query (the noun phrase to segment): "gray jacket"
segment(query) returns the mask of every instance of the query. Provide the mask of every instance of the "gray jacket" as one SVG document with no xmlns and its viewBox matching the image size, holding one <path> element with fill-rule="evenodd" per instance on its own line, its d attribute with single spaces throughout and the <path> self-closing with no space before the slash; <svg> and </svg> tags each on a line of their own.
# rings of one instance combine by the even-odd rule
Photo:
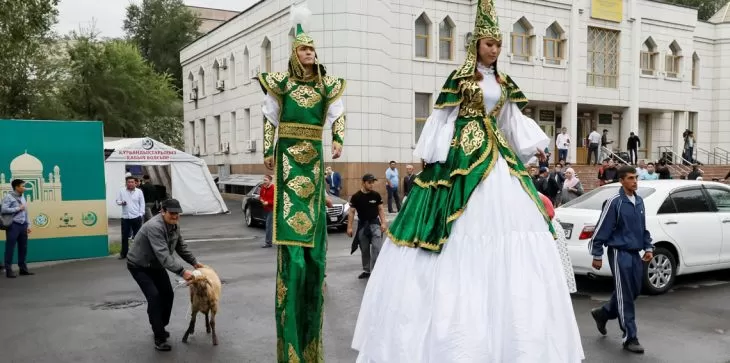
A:
<svg viewBox="0 0 730 363">
<path fill-rule="evenodd" d="M 169 225 L 165 223 L 162 214 L 158 214 L 143 225 L 135 237 L 134 243 L 127 255 L 128 263 L 136 267 L 151 268 L 164 268 L 182 277 L 184 270 L 183 266 L 173 255 L 174 250 L 183 260 L 191 265 L 195 265 L 197 262 L 194 256 L 188 249 L 177 225 Z"/>
</svg>

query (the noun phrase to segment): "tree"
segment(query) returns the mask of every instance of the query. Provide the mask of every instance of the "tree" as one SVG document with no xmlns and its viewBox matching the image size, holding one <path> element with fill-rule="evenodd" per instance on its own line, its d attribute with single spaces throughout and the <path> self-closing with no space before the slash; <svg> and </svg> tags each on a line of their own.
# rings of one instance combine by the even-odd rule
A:
<svg viewBox="0 0 730 363">
<path fill-rule="evenodd" d="M 182 0 L 142 0 L 141 5 L 131 3 L 127 8 L 127 13 L 123 28 L 128 38 L 136 44 L 144 58 L 153 64 L 158 73 L 171 73 L 180 96 L 181 94 L 183 77 L 179 54 L 180 49 L 194 40 L 201 34 L 197 31 L 202 23 L 184 4 Z"/>
<path fill-rule="evenodd" d="M 705 21 L 712 17 L 728 0 L 668 0 L 669 3 L 686 6 L 698 9 L 698 19 Z"/>
<path fill-rule="evenodd" d="M 69 75 L 63 93 L 65 103 L 71 111 L 74 119 L 99 120 L 104 122 L 106 136 L 145 137 L 145 132 L 151 129 L 153 123 L 166 117 L 182 117 L 176 92 L 169 74 L 158 74 L 151 65 L 143 59 L 135 45 L 122 40 L 99 41 L 93 34 L 75 35 L 69 41 L 68 49 L 69 61 Z M 166 139 L 158 133 L 157 138 Z"/>
<path fill-rule="evenodd" d="M 34 105 L 41 103 L 48 105 L 49 93 L 53 94 L 53 87 L 47 87 L 50 77 L 56 75 L 51 65 L 47 52 L 52 51 L 54 38 L 51 28 L 56 22 L 58 0 L 0 0 L 0 79 L 0 118 L 32 118 Z"/>
</svg>

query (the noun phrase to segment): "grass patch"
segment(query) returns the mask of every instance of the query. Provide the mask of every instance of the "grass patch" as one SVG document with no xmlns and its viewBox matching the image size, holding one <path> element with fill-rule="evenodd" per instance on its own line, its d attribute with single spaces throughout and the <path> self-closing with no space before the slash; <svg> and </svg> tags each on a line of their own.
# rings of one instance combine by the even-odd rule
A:
<svg viewBox="0 0 730 363">
<path fill-rule="evenodd" d="M 108 246 L 109 254 L 110 255 L 116 255 L 120 254 L 121 250 L 121 242 L 110 242 Z"/>
</svg>

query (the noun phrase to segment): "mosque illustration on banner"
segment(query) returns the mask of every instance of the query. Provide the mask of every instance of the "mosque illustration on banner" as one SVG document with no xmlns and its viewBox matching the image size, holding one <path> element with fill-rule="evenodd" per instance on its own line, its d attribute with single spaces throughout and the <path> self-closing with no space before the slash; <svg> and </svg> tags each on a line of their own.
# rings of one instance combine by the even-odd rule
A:
<svg viewBox="0 0 730 363">
<path fill-rule="evenodd" d="M 60 173 L 60 169 L 58 165 L 54 166 L 53 172 L 48 174 L 48 179 L 44 179 L 43 174 L 43 165 L 41 161 L 26 151 L 12 160 L 10 164 L 10 173 L 9 178 L 0 168 L 0 193 L 3 197 L 12 190 L 11 182 L 15 179 L 23 179 L 26 183 L 26 190 L 25 197 L 29 204 L 39 202 L 62 202 L 62 187 Z"/>
</svg>

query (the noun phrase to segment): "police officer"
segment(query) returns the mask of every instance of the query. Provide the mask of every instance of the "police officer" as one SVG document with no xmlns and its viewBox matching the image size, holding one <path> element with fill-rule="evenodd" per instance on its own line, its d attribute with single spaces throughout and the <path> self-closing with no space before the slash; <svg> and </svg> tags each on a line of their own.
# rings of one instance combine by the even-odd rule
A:
<svg viewBox="0 0 730 363">
<path fill-rule="evenodd" d="M 601 334 L 606 335 L 606 321 L 618 318 L 620 327 L 623 332 L 623 348 L 631 352 L 643 354 L 645 349 L 638 342 L 634 302 L 639 296 L 642 286 L 644 261 L 650 261 L 653 257 L 652 239 L 646 227 L 645 210 L 642 198 L 636 194 L 637 186 L 636 168 L 630 166 L 622 166 L 618 171 L 619 181 L 622 186 L 618 193 L 605 201 L 590 247 L 593 258 L 592 267 L 601 270 L 604 246 L 607 246 L 607 254 L 609 266 L 614 277 L 615 289 L 609 302 L 599 308 L 593 309 L 591 313 Z M 642 249 L 644 252 L 643 259 L 640 254 Z"/>
</svg>

